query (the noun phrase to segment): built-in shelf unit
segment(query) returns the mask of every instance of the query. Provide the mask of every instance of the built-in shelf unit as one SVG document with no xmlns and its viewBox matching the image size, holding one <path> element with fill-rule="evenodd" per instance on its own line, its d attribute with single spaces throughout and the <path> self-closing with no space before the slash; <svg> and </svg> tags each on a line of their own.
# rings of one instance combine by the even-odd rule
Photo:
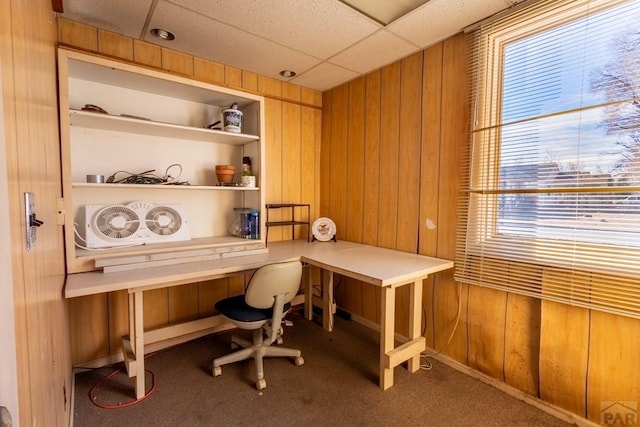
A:
<svg viewBox="0 0 640 427">
<path fill-rule="evenodd" d="M 265 182 L 264 151 L 264 99 L 260 96 L 209 84 L 153 69 L 65 48 L 59 48 L 59 71 L 64 207 L 62 213 L 64 217 L 68 273 L 96 270 L 96 261 L 112 258 L 140 257 L 176 253 L 176 259 L 211 257 L 232 252 L 266 248 L 264 236 L 252 241 L 232 236 L 228 230 L 235 219 L 234 208 L 251 208 L 260 210 L 261 231 L 265 229 L 263 211 L 265 195 L 260 185 Z M 92 223 L 86 214 L 88 206 L 128 205 L 134 201 L 151 206 L 179 206 L 179 218 L 188 229 L 189 238 L 181 241 L 164 241 L 162 236 L 142 245 L 134 239 L 129 246 L 117 245 L 111 248 L 86 248 L 86 234 Z M 250 156 L 257 183 L 256 187 L 222 186 L 216 181 L 215 168 L 216 164 L 230 164 L 236 166 L 237 173 L 234 181 L 239 183 L 243 156 Z M 222 119 L 222 110 L 231 106 L 235 101 L 243 114 L 242 134 L 209 129 L 209 125 Z M 163 181 L 157 183 L 129 184 L 122 182 L 126 177 L 147 172 Z M 104 183 L 87 182 L 87 175 L 104 176 Z M 98 112 L 90 106 L 97 106 L 105 112 Z"/>
</svg>

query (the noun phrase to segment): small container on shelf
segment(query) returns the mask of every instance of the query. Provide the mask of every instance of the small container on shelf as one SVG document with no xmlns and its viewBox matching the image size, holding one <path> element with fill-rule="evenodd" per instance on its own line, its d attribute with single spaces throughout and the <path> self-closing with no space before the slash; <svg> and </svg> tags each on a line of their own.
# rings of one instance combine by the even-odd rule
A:
<svg viewBox="0 0 640 427">
<path fill-rule="evenodd" d="M 220 184 L 228 184 L 232 183 L 235 175 L 236 168 L 232 165 L 216 165 L 216 176 Z"/>
<path fill-rule="evenodd" d="M 255 176 L 252 169 L 250 157 L 246 156 L 243 159 L 242 172 L 241 181 L 243 187 L 251 188 L 255 188 L 256 184 Z"/>
<path fill-rule="evenodd" d="M 239 110 L 237 102 L 235 102 L 230 106 L 232 107 L 222 110 L 223 120 L 223 130 L 229 132 L 238 133 L 242 133 L 242 124 L 243 112 Z"/>
<path fill-rule="evenodd" d="M 258 210 L 250 208 L 233 208 L 236 215 L 234 221 L 229 229 L 230 233 L 235 236 L 247 239 L 260 239 L 260 227 L 259 214 Z"/>
</svg>

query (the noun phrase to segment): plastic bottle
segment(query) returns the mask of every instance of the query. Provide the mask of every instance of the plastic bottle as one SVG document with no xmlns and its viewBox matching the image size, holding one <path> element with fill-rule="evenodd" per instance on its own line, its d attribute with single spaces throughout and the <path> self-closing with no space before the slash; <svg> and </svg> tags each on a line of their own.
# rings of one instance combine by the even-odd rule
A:
<svg viewBox="0 0 640 427">
<path fill-rule="evenodd" d="M 249 239 L 259 239 L 260 233 L 259 226 L 260 228 L 259 214 L 258 210 L 253 209 L 251 212 L 249 218 Z"/>
</svg>

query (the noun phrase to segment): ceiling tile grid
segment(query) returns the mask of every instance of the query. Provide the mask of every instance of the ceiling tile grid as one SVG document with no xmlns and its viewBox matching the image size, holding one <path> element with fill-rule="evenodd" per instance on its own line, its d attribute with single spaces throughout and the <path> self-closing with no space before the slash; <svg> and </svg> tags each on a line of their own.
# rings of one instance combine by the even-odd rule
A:
<svg viewBox="0 0 640 427">
<path fill-rule="evenodd" d="M 143 40 L 210 60 L 321 91 L 326 90 L 407 56 L 457 33 L 466 27 L 504 9 L 522 0 L 431 0 L 385 26 L 338 0 L 63 0 L 64 17 L 133 38 Z M 166 41 L 155 38 L 149 32 L 154 28 L 162 28 L 175 34 L 175 41 Z M 392 3 L 404 3 L 408 0 L 367 0 L 358 4 L 372 5 L 377 2 Z M 279 71 L 294 70 L 297 74 L 294 78 L 280 76 Z"/>
<path fill-rule="evenodd" d="M 172 41 L 159 40 L 147 32 L 144 38 L 146 41 L 188 53 L 193 55 L 261 74 L 272 78 L 281 78 L 278 73 L 284 69 L 290 69 L 294 63 L 298 72 L 304 71 L 318 64 L 321 60 L 278 44 L 199 14 L 190 11 L 167 2 L 161 2 L 156 9 L 151 18 L 149 28 L 163 28 L 168 29 L 176 35 L 176 39 Z"/>
<path fill-rule="evenodd" d="M 355 72 L 327 62 L 322 62 L 317 66 L 304 73 L 290 80 L 290 82 L 301 86 L 321 91 L 327 90 L 337 86 L 343 83 L 357 78 L 359 74 Z"/>
<path fill-rule="evenodd" d="M 426 47 L 457 33 L 466 26 L 474 23 L 505 9 L 505 0 L 484 0 L 480 2 L 476 0 L 431 0 L 415 10 L 391 23 L 386 27 L 389 31 L 417 45 Z M 478 3 L 483 3 L 481 7 L 477 7 Z"/>
<path fill-rule="evenodd" d="M 382 26 L 338 1 L 330 0 L 266 0 L 260 1 L 248 0 L 172 0 L 173 3 L 250 33 L 299 51 L 324 59 L 333 55 L 381 28 Z M 166 1 L 161 1 L 159 7 L 163 6 Z"/>
<path fill-rule="evenodd" d="M 129 0 L 63 0 L 64 13 L 63 17 L 73 20 L 134 38 L 140 37 L 143 28 L 153 0 L 136 0 L 134 3 Z"/>
<path fill-rule="evenodd" d="M 406 41 L 386 30 L 380 30 L 356 44 L 330 59 L 330 62 L 357 72 L 363 74 L 395 61 L 403 58 L 419 50 L 419 46 Z"/>
</svg>

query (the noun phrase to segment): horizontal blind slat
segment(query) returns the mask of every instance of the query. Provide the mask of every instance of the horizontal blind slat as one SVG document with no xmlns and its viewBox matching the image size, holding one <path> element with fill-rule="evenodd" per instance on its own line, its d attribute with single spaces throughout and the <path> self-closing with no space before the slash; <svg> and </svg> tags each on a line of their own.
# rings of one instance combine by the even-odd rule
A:
<svg viewBox="0 0 640 427">
<path fill-rule="evenodd" d="M 458 210 L 456 279 L 468 283 L 640 318 L 640 33 L 631 25 L 640 19 L 640 0 L 563 0 L 537 2 L 481 26 L 470 37 L 470 66 L 472 88 L 469 98 L 473 113 L 470 150 L 461 163 L 463 174 Z"/>
</svg>

